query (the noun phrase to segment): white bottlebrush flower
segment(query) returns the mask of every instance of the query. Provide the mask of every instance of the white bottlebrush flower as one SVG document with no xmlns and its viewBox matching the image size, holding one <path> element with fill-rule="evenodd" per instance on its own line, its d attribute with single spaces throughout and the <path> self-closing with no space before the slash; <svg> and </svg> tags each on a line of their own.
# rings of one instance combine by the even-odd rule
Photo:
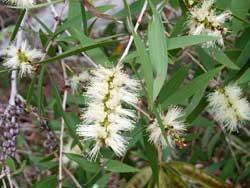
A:
<svg viewBox="0 0 250 188">
<path fill-rule="evenodd" d="M 86 94 L 88 99 L 88 106 L 84 111 L 82 116 L 83 122 L 79 126 L 77 130 L 78 135 L 84 137 L 85 140 L 93 140 L 95 143 L 89 154 L 90 158 L 96 158 L 98 154 L 101 147 L 110 147 L 114 151 L 116 155 L 121 156 L 126 152 L 126 148 L 127 142 L 126 138 L 121 134 L 124 132 L 133 129 L 133 127 L 135 116 L 133 111 L 129 109 L 124 107 L 123 102 L 132 105 L 136 105 L 139 87 L 139 82 L 128 77 L 128 75 L 123 72 L 119 66 L 111 69 L 105 68 L 99 65 L 92 73 L 90 77 L 90 84 L 88 85 Z"/>
<path fill-rule="evenodd" d="M 13 45 L 10 46 L 5 52 L 6 56 L 7 56 L 4 64 L 3 65 L 9 68 L 14 69 L 19 69 L 21 78 L 24 75 L 31 75 L 35 68 L 33 64 L 32 64 L 36 59 L 40 59 L 42 57 L 43 53 L 36 49 L 32 49 L 28 46 L 27 41 L 24 41 L 19 48 Z"/>
<path fill-rule="evenodd" d="M 223 34 L 227 32 L 227 27 L 226 29 L 223 25 L 224 23 L 231 18 L 231 12 L 229 11 L 225 11 L 220 14 L 217 14 L 212 8 L 213 3 L 214 5 L 214 0 L 204 0 L 203 4 L 193 7 L 190 12 L 190 20 L 188 24 L 190 28 L 189 33 L 192 35 L 202 35 L 200 34 L 215 36 L 219 38 L 218 40 L 205 43 L 204 46 L 207 47 L 212 47 L 216 45 L 217 44 L 222 47 L 224 46 L 223 35 Z"/>
<path fill-rule="evenodd" d="M 89 76 L 90 75 L 86 72 L 82 72 L 79 74 L 73 75 L 70 80 L 69 80 L 72 91 L 74 93 L 76 92 L 78 88 L 80 83 L 83 82 L 87 81 Z"/>
<path fill-rule="evenodd" d="M 29 8 L 33 6 L 35 4 L 34 0 L 6 0 L 6 2 L 12 5 L 15 5 L 19 7 L 25 8 Z"/>
<path fill-rule="evenodd" d="M 183 141 L 182 135 L 186 129 L 186 126 L 182 118 L 183 118 L 184 114 L 183 115 L 182 109 L 176 106 L 172 106 L 174 107 L 170 107 L 166 115 L 161 114 L 161 118 L 163 126 L 165 132 L 163 133 L 161 128 L 159 124 L 156 119 L 147 129 L 149 133 L 149 141 L 155 144 L 155 145 L 159 145 L 162 147 L 171 146 L 169 147 L 174 147 L 175 143 L 182 143 Z"/>
<path fill-rule="evenodd" d="M 213 115 L 214 119 L 223 125 L 231 132 L 233 131 L 237 131 L 244 121 L 250 120 L 250 105 L 246 98 L 245 98 L 241 95 L 243 95 L 242 91 L 240 87 L 234 84 L 232 84 L 222 88 L 218 89 L 214 92 L 208 95 L 209 107 L 209 112 Z"/>
</svg>

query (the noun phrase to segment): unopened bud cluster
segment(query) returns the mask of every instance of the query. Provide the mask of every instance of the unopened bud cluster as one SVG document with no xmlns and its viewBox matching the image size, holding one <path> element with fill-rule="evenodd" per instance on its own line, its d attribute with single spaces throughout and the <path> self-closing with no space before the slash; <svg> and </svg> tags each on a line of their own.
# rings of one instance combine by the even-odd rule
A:
<svg viewBox="0 0 250 188">
<path fill-rule="evenodd" d="M 40 127 L 45 136 L 45 140 L 43 142 L 43 147 L 50 153 L 54 151 L 58 148 L 58 144 L 56 142 L 56 136 L 54 132 L 53 132 L 49 126 L 47 120 L 46 122 L 45 120 L 41 122 L 41 126 Z"/>
<path fill-rule="evenodd" d="M 0 157 L 0 161 L 4 161 L 5 160 L 9 157 L 14 157 L 16 153 L 16 143 L 20 128 L 20 115 L 24 113 L 25 105 L 24 103 L 20 101 L 16 101 L 16 105 L 9 105 L 4 113 L 4 114 L 1 115 L 0 120 L 0 127 L 1 141 L 0 139 L 1 144 Z"/>
</svg>

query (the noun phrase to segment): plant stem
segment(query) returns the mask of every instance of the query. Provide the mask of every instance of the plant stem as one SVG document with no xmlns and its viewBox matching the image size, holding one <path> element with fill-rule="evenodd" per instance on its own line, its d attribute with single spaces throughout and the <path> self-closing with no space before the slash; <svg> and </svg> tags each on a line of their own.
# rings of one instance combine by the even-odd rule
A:
<svg viewBox="0 0 250 188">
<path fill-rule="evenodd" d="M 148 3 L 147 0 L 145 0 L 145 1 L 140 13 L 135 26 L 134 30 L 136 33 L 138 29 L 142 20 L 144 14 L 147 8 Z M 129 41 L 121 57 L 118 62 L 118 65 L 120 65 L 126 56 L 127 56 L 132 44 L 134 38 L 132 34 L 129 39 Z"/>
</svg>

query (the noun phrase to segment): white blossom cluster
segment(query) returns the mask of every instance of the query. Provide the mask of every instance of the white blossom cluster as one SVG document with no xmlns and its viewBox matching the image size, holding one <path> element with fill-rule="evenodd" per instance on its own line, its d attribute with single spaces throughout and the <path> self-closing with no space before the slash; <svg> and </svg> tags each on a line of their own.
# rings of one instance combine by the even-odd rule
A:
<svg viewBox="0 0 250 188">
<path fill-rule="evenodd" d="M 149 141 L 155 144 L 156 145 L 160 145 L 162 148 L 168 146 L 173 147 L 177 143 L 181 143 L 183 140 L 182 136 L 186 129 L 186 126 L 183 120 L 184 115 L 181 108 L 177 107 L 178 106 L 173 106 L 172 108 L 171 106 L 166 114 L 167 115 L 161 114 L 161 118 L 163 126 L 164 132 L 162 130 L 157 120 L 156 120 L 146 129 L 149 133 Z"/>
<path fill-rule="evenodd" d="M 82 116 L 83 122 L 79 126 L 77 130 L 78 135 L 84 137 L 85 140 L 93 140 L 95 144 L 90 151 L 89 156 L 91 159 L 96 158 L 99 152 L 101 147 L 110 147 L 114 152 L 118 156 L 122 156 L 126 151 L 127 140 L 123 134 L 124 131 L 128 131 L 134 128 L 134 123 L 135 115 L 133 111 L 129 109 L 124 107 L 124 103 L 136 105 L 139 87 L 139 82 L 128 77 L 128 75 L 123 72 L 119 66 L 111 69 L 105 68 L 99 65 L 91 74 L 89 87 L 88 85 L 86 94 L 88 99 L 88 107 L 84 111 Z"/>
<path fill-rule="evenodd" d="M 212 7 L 215 1 L 213 0 L 204 0 L 203 4 L 202 5 L 198 5 L 192 8 L 190 12 L 191 16 L 190 17 L 189 25 L 190 29 L 189 33 L 192 35 L 202 35 L 200 34 L 215 36 L 219 38 L 219 39 L 215 41 L 211 41 L 204 44 L 205 47 L 213 47 L 217 44 L 222 47 L 224 46 L 223 34 L 224 34 L 229 30 L 223 26 L 224 23 L 231 18 L 231 12 L 229 11 L 225 11 L 218 15 Z"/>
<path fill-rule="evenodd" d="M 210 94 L 209 94 L 208 98 L 209 104 L 209 110 L 212 115 L 213 115 L 214 119 L 223 125 L 231 132 L 233 131 L 237 131 L 244 121 L 250 120 L 250 105 L 246 98 L 244 96 L 243 98 L 243 93 L 240 87 L 235 84 L 231 84 L 223 88 L 217 89 L 216 91 Z"/>
<path fill-rule="evenodd" d="M 21 77 L 24 76 L 31 75 L 33 72 L 35 68 L 34 64 L 32 64 L 35 60 L 40 59 L 43 55 L 43 53 L 36 49 L 31 49 L 28 44 L 27 41 L 23 41 L 21 44 L 20 48 L 15 46 L 16 45 L 11 45 L 10 47 L 6 49 L 5 54 L 7 56 L 3 65 L 11 69 L 19 69 L 19 72 Z"/>
</svg>

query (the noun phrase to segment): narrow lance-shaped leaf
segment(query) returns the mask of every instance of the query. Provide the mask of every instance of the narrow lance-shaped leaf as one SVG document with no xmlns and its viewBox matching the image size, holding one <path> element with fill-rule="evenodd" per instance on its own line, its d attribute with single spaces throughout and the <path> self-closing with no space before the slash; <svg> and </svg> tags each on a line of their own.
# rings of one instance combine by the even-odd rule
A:
<svg viewBox="0 0 250 188">
<path fill-rule="evenodd" d="M 11 36 L 10 41 L 14 41 L 14 40 L 16 36 L 20 26 L 24 18 L 26 11 L 26 9 L 24 9 L 20 11 L 20 15 L 19 16 L 16 24 Z"/>
<path fill-rule="evenodd" d="M 148 136 L 146 132 L 142 132 L 144 133 L 143 139 L 144 138 L 145 147 L 145 151 L 150 164 L 151 170 L 152 168 L 153 182 L 158 184 L 159 171 L 159 167 L 158 163 L 157 154 L 156 148 L 151 143 L 150 144 L 148 140 L 149 140 Z"/>
<path fill-rule="evenodd" d="M 190 115 L 193 110 L 197 107 L 203 96 L 207 86 L 205 84 L 205 87 L 203 87 L 199 90 L 197 90 L 196 94 L 193 96 L 189 104 L 185 110 L 184 112 L 185 116 L 185 117 L 189 117 L 187 116 Z"/>
<path fill-rule="evenodd" d="M 159 103 L 163 102 L 167 98 L 173 94 L 180 86 L 186 77 L 187 77 L 188 73 L 188 68 L 190 67 L 182 67 L 176 71 L 172 76 L 170 80 L 166 82 L 161 91 L 159 95 Z"/>
<path fill-rule="evenodd" d="M 76 22 L 75 21 L 73 25 L 72 23 L 72 27 L 78 30 L 80 30 L 82 26 L 82 18 L 80 17 L 83 17 L 78 15 L 81 15 L 81 3 L 80 1 L 76 1 L 72 0 L 73 1 L 69 1 L 68 19 L 70 20 L 71 19 L 77 16 L 78 18 Z"/>
<path fill-rule="evenodd" d="M 196 36 L 183 36 L 171 38 L 167 38 L 167 48 L 168 50 L 172 50 L 181 48 L 185 48 L 186 47 L 195 45 L 200 44 L 211 41 L 218 40 L 218 38 L 213 36 L 202 35 L 198 35 Z M 137 57 L 138 55 L 139 54 L 135 51 L 132 51 L 125 59 L 125 61 L 127 61 Z"/>
<path fill-rule="evenodd" d="M 94 173 L 98 171 L 100 167 L 99 166 L 97 163 L 86 160 L 81 156 L 79 155 L 69 153 L 65 153 L 66 157 L 67 157 L 71 160 L 76 162 L 81 168 L 89 172 L 90 172 Z"/>
<path fill-rule="evenodd" d="M 112 64 L 111 63 L 104 52 L 101 50 L 102 49 L 97 47 L 90 50 L 86 51 L 87 55 L 92 59 L 98 64 L 104 65 L 108 64 Z M 87 44 L 92 45 L 90 44 L 95 44 L 94 40 L 86 36 L 86 35 L 79 31 L 74 28 L 70 29 L 69 28 L 69 32 L 73 35 L 71 36 L 73 37 L 80 41 L 81 45 L 85 45 Z"/>
<path fill-rule="evenodd" d="M 199 44 L 211 41 L 217 40 L 218 38 L 219 37 L 204 35 L 191 36 L 187 35 L 189 36 L 182 36 L 178 37 L 170 38 L 167 39 L 168 45 L 168 50 L 171 50 L 180 48 L 184 48 L 190 46 Z"/>
<path fill-rule="evenodd" d="M 132 172 L 136 172 L 140 171 L 138 169 L 128 165 L 119 161 L 115 160 L 110 160 L 110 162 L 109 160 L 104 168 L 109 171 L 113 172 L 126 173 Z"/>
<path fill-rule="evenodd" d="M 152 63 L 155 75 L 153 87 L 153 101 L 156 99 L 163 85 L 166 78 L 168 65 L 167 45 L 166 40 L 164 26 L 163 26 L 161 18 L 159 14 L 150 0 L 149 2 L 150 6 L 153 12 L 153 15 L 148 28 L 149 51 L 150 58 Z"/>
<path fill-rule="evenodd" d="M 48 63 L 51 62 L 58 60 L 74 55 L 81 53 L 81 52 L 89 50 L 106 44 L 112 43 L 115 41 L 109 40 L 108 41 L 104 41 L 96 42 L 86 45 L 80 45 L 80 47 L 75 47 L 58 55 L 47 59 L 39 62 L 36 62 L 36 64 Z"/>
<path fill-rule="evenodd" d="M 208 55 L 209 55 L 215 60 L 219 63 L 226 66 L 227 67 L 231 69 L 239 70 L 238 69 L 240 68 L 237 65 L 232 62 L 226 54 L 219 49 L 215 48 L 211 49 L 209 51 L 207 50 L 205 50 Z"/>
<path fill-rule="evenodd" d="M 250 68 L 248 68 L 244 73 L 237 81 L 239 84 L 244 83 L 250 82 Z"/>
<path fill-rule="evenodd" d="M 38 82 L 37 98 L 37 103 L 38 109 L 40 114 L 43 113 L 44 108 L 43 103 L 43 82 L 45 73 L 46 65 L 43 65 L 41 71 L 39 75 Z"/>
<path fill-rule="evenodd" d="M 207 86 L 209 82 L 214 76 L 218 74 L 221 69 L 221 67 L 220 67 L 210 71 L 199 76 L 193 80 L 188 84 L 184 86 L 178 90 L 172 95 L 169 97 L 160 105 L 162 110 L 166 110 L 169 105 L 174 104 L 178 104 L 184 100 L 192 96 L 198 91 L 199 91 L 201 87 Z"/>
<path fill-rule="evenodd" d="M 246 17 L 249 10 L 250 5 L 250 1 L 240 0 L 232 0 L 231 3 L 231 10 L 233 14 L 237 16 L 236 18 L 234 18 L 233 17 L 232 24 L 233 29 L 236 33 L 240 29 L 242 24 L 244 23 L 238 19 L 237 18 L 238 17 L 242 18 L 244 20 Z"/>
<path fill-rule="evenodd" d="M 250 58 L 250 52 L 249 54 L 250 48 L 250 39 L 246 44 L 240 55 L 237 59 L 236 61 L 236 65 L 241 68 L 241 70 L 236 72 L 237 71 L 231 71 L 230 74 L 228 74 L 225 82 L 228 83 L 232 80 L 236 79 L 241 76 L 242 76 L 241 73 L 244 73 L 245 65 L 247 68 L 247 63 Z"/>
<path fill-rule="evenodd" d="M 137 50 L 139 57 L 140 64 L 141 64 L 144 81 L 145 81 L 147 94 L 150 106 L 152 107 L 153 103 L 153 74 L 152 67 L 149 56 L 143 43 L 136 32 L 133 31 L 134 40 Z"/>
</svg>

